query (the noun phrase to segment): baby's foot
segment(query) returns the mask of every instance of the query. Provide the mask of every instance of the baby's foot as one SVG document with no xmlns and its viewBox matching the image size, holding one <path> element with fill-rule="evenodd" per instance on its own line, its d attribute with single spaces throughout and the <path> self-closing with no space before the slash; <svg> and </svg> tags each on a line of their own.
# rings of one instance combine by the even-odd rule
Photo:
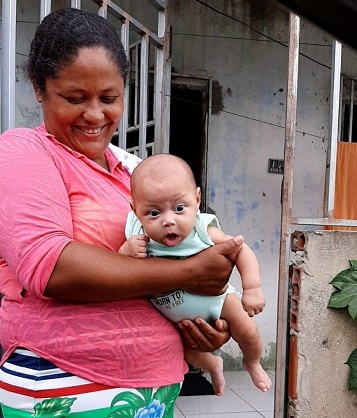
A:
<svg viewBox="0 0 357 418">
<path fill-rule="evenodd" d="M 272 386 L 272 384 L 271 380 L 268 375 L 259 363 L 256 363 L 249 365 L 243 361 L 243 365 L 250 375 L 252 380 L 256 387 L 258 387 L 261 391 L 266 392 L 270 390 Z"/>
<path fill-rule="evenodd" d="M 215 367 L 209 371 L 210 373 L 212 385 L 216 395 L 220 397 L 223 393 L 225 386 L 225 380 L 223 372 L 223 361 L 221 357 L 217 356 L 215 356 Z"/>
</svg>

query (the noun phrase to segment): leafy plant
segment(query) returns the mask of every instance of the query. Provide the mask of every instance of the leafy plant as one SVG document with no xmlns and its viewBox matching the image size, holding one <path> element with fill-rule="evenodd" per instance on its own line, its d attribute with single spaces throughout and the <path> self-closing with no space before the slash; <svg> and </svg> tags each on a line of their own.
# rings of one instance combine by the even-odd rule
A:
<svg viewBox="0 0 357 418">
<path fill-rule="evenodd" d="M 128 391 L 122 392 L 115 396 L 111 403 L 111 408 L 115 410 L 108 415 L 108 418 L 161 418 L 164 416 L 165 410 L 172 411 L 170 418 L 173 418 L 173 410 L 172 406 L 180 390 L 180 385 L 178 384 L 171 385 L 162 387 L 160 387 L 154 394 L 152 388 L 141 389 L 137 389 L 139 395 Z"/>
<path fill-rule="evenodd" d="M 33 416 L 34 418 L 47 417 L 65 418 L 69 413 L 72 405 L 77 398 L 52 398 L 45 400 L 41 403 L 36 404 L 34 407 L 35 413 Z"/>
<path fill-rule="evenodd" d="M 351 268 L 342 271 L 336 275 L 330 283 L 336 290 L 331 295 L 328 304 L 328 308 L 347 308 L 349 313 L 353 320 L 355 320 L 357 316 L 357 260 L 349 260 Z M 357 390 L 357 348 L 350 355 L 346 363 L 351 369 L 349 383 L 349 390 Z"/>
</svg>

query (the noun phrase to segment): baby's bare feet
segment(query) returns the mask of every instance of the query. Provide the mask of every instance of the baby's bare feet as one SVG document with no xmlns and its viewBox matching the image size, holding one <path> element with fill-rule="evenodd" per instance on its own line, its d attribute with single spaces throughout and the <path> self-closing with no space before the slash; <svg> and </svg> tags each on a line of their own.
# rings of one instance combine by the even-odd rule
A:
<svg viewBox="0 0 357 418">
<path fill-rule="evenodd" d="M 223 361 L 221 357 L 217 356 L 215 356 L 215 367 L 213 368 L 209 371 L 210 373 L 212 385 L 216 395 L 220 397 L 223 393 L 225 386 L 225 380 L 223 372 Z"/>
<path fill-rule="evenodd" d="M 272 386 L 272 384 L 271 380 L 268 375 L 265 371 L 260 364 L 261 363 L 248 364 L 243 361 L 243 365 L 250 375 L 252 380 L 256 387 L 258 387 L 261 391 L 266 392 L 270 390 Z"/>
</svg>

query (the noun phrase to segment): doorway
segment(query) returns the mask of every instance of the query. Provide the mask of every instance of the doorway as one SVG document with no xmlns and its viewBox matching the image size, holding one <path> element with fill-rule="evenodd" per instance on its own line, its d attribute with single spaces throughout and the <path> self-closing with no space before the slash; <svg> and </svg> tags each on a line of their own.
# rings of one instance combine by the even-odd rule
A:
<svg viewBox="0 0 357 418">
<path fill-rule="evenodd" d="M 169 152 L 182 158 L 188 163 L 194 174 L 197 185 L 201 188 L 201 210 L 206 211 L 206 172 L 207 144 L 208 101 L 209 84 L 208 80 L 178 77 L 173 76 L 171 88 L 170 129 L 170 141 Z"/>
</svg>

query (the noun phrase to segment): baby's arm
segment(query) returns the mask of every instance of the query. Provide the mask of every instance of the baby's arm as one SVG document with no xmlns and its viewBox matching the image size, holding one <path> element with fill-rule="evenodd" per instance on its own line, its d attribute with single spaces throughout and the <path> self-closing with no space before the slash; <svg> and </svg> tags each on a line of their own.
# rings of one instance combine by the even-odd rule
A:
<svg viewBox="0 0 357 418">
<path fill-rule="evenodd" d="M 228 256 L 235 264 L 240 274 L 242 282 L 243 293 L 241 302 L 248 315 L 252 317 L 256 314 L 262 312 L 265 306 L 265 298 L 261 288 L 261 284 L 258 261 L 254 253 L 249 246 L 244 243 L 238 250 L 228 255 Z M 217 244 L 232 238 L 231 236 L 227 235 L 218 228 L 210 226 L 208 228 L 208 233 L 213 242 Z"/>
<path fill-rule="evenodd" d="M 124 243 L 118 251 L 120 254 L 130 256 L 136 258 L 146 258 L 147 256 L 147 245 L 149 241 L 149 239 L 146 235 L 140 234 L 142 235 L 135 235 L 131 237 L 126 241 Z"/>
</svg>

